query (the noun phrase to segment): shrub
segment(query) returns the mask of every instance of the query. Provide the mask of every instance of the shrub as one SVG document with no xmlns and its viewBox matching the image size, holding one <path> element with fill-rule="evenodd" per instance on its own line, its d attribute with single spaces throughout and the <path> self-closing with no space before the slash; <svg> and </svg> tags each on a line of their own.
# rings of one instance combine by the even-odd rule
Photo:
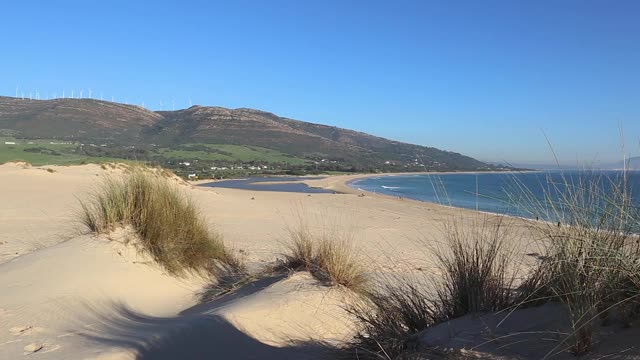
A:
<svg viewBox="0 0 640 360">
<path fill-rule="evenodd" d="M 239 263 L 225 247 L 220 235 L 209 230 L 193 202 L 180 189 L 163 177 L 149 170 L 142 168 L 135 168 L 120 177 L 107 177 L 87 201 L 81 201 L 81 221 L 89 229 L 97 233 L 108 233 L 117 227 L 131 225 L 139 237 L 142 250 L 148 253 L 160 264 L 170 272 L 177 275 L 186 271 L 211 272 L 227 266 L 240 267 Z"/>
</svg>

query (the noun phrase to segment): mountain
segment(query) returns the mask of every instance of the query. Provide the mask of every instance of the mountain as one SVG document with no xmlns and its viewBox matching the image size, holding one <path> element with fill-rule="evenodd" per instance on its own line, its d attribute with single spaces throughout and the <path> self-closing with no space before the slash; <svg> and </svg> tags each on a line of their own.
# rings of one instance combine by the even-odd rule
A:
<svg viewBox="0 0 640 360">
<path fill-rule="evenodd" d="M 162 119 L 160 114 L 135 106 L 89 99 L 24 100 L 18 98 L 0 97 L 0 129 L 14 133 L 25 138 L 53 138 L 69 140 L 82 139 L 109 139 L 128 142 L 138 139 L 142 129 L 153 125 Z"/>
<path fill-rule="evenodd" d="M 606 169 L 618 170 L 625 169 L 625 168 L 629 170 L 636 171 L 640 171 L 640 156 L 635 156 L 637 157 L 631 157 L 627 159 L 626 160 L 626 167 L 623 165 L 625 165 L 623 161 L 620 161 L 616 163 L 612 164 L 606 166 Z"/>
<path fill-rule="evenodd" d="M 152 111 L 136 106 L 91 99 L 28 100 L 0 96 L 0 135 L 29 139 L 55 139 L 69 141 L 98 142 L 115 146 L 134 146 L 141 147 L 152 144 L 157 147 L 175 148 L 189 144 L 224 144 L 265 148 L 310 161 L 332 161 L 362 167 L 400 166 L 436 170 L 492 170 L 498 168 L 458 153 L 394 141 L 351 130 L 285 118 L 271 113 L 252 109 L 228 109 L 220 107 L 193 106 L 187 109 L 172 111 Z"/>
<path fill-rule="evenodd" d="M 539 163 L 508 163 L 508 166 L 516 168 L 542 170 L 622 170 L 624 166 L 622 161 L 611 163 L 604 163 L 599 161 L 597 162 L 590 162 L 570 164 Z M 633 171 L 640 171 L 640 156 L 626 159 L 627 169 Z M 496 162 L 488 161 L 486 162 L 501 167 L 504 162 Z"/>
</svg>

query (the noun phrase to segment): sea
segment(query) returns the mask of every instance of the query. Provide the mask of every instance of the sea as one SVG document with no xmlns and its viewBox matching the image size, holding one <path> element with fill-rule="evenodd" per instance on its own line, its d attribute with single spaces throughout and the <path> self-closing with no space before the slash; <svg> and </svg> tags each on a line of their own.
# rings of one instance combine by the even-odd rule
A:
<svg viewBox="0 0 640 360">
<path fill-rule="evenodd" d="M 549 221 L 556 221 L 566 216 L 566 203 L 570 202 L 568 198 L 575 199 L 586 204 L 602 203 L 610 200 L 617 201 L 616 194 L 621 194 L 623 188 L 630 201 L 631 208 L 636 212 L 640 204 L 640 172 L 604 171 L 584 171 L 549 171 L 531 172 L 485 173 L 422 174 L 404 175 L 376 176 L 358 179 L 348 183 L 351 187 L 365 191 L 397 197 L 486 212 L 532 218 L 542 218 Z M 597 191 L 583 191 L 588 188 L 597 188 Z M 595 204 L 599 207 L 604 204 Z"/>
</svg>

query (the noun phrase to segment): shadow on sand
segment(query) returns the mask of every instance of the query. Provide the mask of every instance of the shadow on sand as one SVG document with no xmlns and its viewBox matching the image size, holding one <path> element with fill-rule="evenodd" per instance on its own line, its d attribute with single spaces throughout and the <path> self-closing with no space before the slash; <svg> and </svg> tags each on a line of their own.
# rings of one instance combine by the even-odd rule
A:
<svg viewBox="0 0 640 360">
<path fill-rule="evenodd" d="M 285 347 L 272 346 L 261 342 L 244 333 L 225 319 L 213 313 L 219 307 L 235 299 L 261 290 L 280 279 L 280 276 L 260 280 L 246 285 L 234 292 L 213 301 L 197 305 L 184 311 L 176 317 L 159 318 L 143 315 L 121 304 L 114 303 L 98 308 L 87 305 L 87 310 L 100 325 L 90 332 L 83 332 L 82 336 L 95 344 L 104 346 L 131 349 L 137 354 L 137 359 L 178 359 L 182 360 L 197 359 L 324 359 L 337 357 L 338 351 L 325 344 L 311 341 L 302 343 L 294 342 Z"/>
</svg>

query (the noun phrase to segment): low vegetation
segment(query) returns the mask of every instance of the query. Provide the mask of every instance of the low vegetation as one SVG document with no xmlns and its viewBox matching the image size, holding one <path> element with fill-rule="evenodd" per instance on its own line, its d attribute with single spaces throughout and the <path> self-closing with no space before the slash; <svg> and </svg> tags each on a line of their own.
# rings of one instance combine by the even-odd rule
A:
<svg viewBox="0 0 640 360">
<path fill-rule="evenodd" d="M 288 251 L 285 255 L 285 260 L 281 266 L 288 269 L 309 271 L 313 276 L 322 281 L 343 286 L 357 292 L 364 292 L 367 288 L 366 268 L 358 257 L 349 239 L 337 234 L 332 235 L 326 234 L 317 236 L 303 225 L 294 230 L 290 230 L 290 239 L 287 245 Z"/>
<path fill-rule="evenodd" d="M 122 175 L 106 178 L 87 200 L 81 201 L 80 219 L 88 229 L 97 233 L 108 233 L 120 226 L 131 226 L 139 236 L 141 249 L 152 256 L 155 260 L 170 272 L 177 275 L 189 271 L 201 273 L 206 272 L 214 272 L 226 267 L 237 268 L 241 265 L 224 245 L 220 235 L 210 230 L 192 200 L 174 183 L 162 174 L 147 168 L 133 167 Z"/>
<path fill-rule="evenodd" d="M 529 196 L 527 200 L 531 212 L 552 220 L 532 229 L 542 239 L 541 244 L 544 249 L 544 260 L 538 264 L 533 281 L 537 290 L 534 298 L 543 298 L 565 304 L 570 316 L 572 333 L 566 340 L 571 352 L 578 355 L 588 352 L 592 347 L 599 325 L 616 321 L 627 324 L 639 318 L 640 310 L 640 242 L 637 233 L 640 228 L 640 216 L 637 206 L 633 205 L 631 194 L 626 183 L 626 173 L 616 179 L 596 173 L 584 172 L 576 176 L 565 177 L 561 184 L 552 184 L 542 201 Z"/>
<path fill-rule="evenodd" d="M 353 349 L 362 357 L 389 359 L 401 358 L 412 352 L 412 336 L 431 326 L 468 314 L 503 310 L 517 304 L 522 296 L 520 291 L 514 290 L 517 280 L 517 272 L 513 262 L 513 250 L 509 243 L 513 234 L 511 225 L 504 222 L 504 218 L 495 219 L 484 217 L 471 226 L 455 221 L 446 224 L 443 229 L 444 242 L 439 246 L 428 246 L 440 272 L 439 276 L 423 275 L 419 278 L 397 277 L 383 278 L 382 284 L 374 291 L 369 292 L 363 302 L 347 309 L 363 324 L 361 330 L 354 340 Z"/>
<path fill-rule="evenodd" d="M 481 219 L 476 219 L 470 227 L 453 221 L 444 225 L 445 247 L 440 249 L 436 248 L 433 252 L 437 260 L 438 266 L 442 272 L 442 278 L 435 286 L 437 299 L 435 303 L 438 321 L 450 320 L 467 314 L 501 310 L 513 305 L 518 298 L 513 290 L 516 285 L 518 272 L 516 268 L 517 259 L 514 249 L 516 235 L 511 221 L 503 217 L 491 218 L 480 215 Z"/>
<path fill-rule="evenodd" d="M 562 183 L 545 186 L 548 191 L 542 199 L 534 197 L 531 191 L 519 199 L 522 208 L 527 208 L 531 216 L 545 221 L 524 221 L 542 251 L 537 261 L 530 265 L 527 276 L 520 278 L 517 270 L 522 266 L 512 247 L 514 233 L 505 221 L 475 223 L 470 228 L 454 222 L 443 228 L 444 246 L 430 248 L 440 271 L 435 281 L 418 281 L 409 277 L 385 279 L 362 303 L 348 309 L 363 325 L 355 339 L 351 351 L 357 352 L 359 358 L 375 358 L 388 359 L 405 358 L 416 350 L 416 334 L 434 325 L 469 314 L 506 311 L 553 302 L 562 304 L 569 316 L 570 333 L 549 348 L 548 356 L 567 351 L 577 355 L 588 353 L 598 339 L 601 326 L 614 323 L 625 327 L 640 318 L 640 239 L 637 234 L 640 227 L 639 207 L 633 205 L 624 174 L 621 178 L 612 178 L 585 172 L 577 177 L 566 177 Z"/>
</svg>

